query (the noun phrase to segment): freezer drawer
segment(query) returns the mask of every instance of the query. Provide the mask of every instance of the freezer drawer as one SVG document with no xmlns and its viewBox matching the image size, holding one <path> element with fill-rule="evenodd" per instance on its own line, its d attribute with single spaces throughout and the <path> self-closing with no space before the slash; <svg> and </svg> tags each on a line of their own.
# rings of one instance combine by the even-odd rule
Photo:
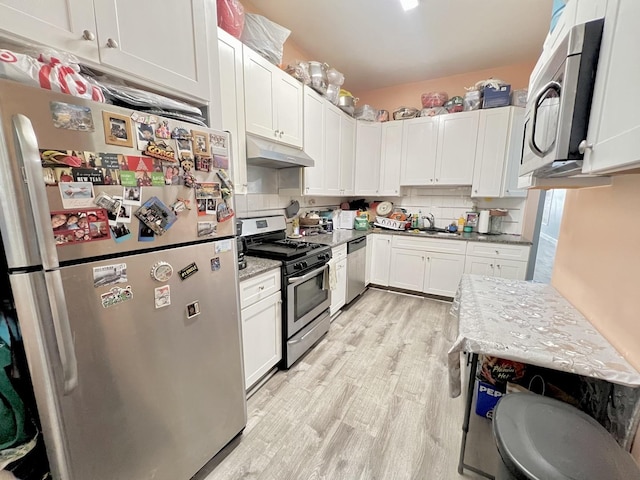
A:
<svg viewBox="0 0 640 480">
<path fill-rule="evenodd" d="M 173 480 L 190 478 L 246 425 L 246 415 L 237 288 L 235 242 L 210 243 L 62 268 L 59 272 L 48 272 L 46 276 L 59 275 L 66 300 L 73 354 L 66 353 L 67 362 L 76 361 L 77 385 L 63 390 L 64 364 L 54 360 L 53 370 L 61 371 L 53 385 L 70 471 L 69 480 Z M 169 280 L 159 283 L 149 273 L 158 262 L 169 263 L 175 271 Z M 216 252 L 215 243 L 230 249 Z"/>
</svg>

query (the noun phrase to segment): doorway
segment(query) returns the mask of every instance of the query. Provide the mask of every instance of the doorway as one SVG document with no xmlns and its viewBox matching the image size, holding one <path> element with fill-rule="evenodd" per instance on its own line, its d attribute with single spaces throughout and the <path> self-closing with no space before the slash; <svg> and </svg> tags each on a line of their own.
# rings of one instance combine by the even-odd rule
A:
<svg viewBox="0 0 640 480">
<path fill-rule="evenodd" d="M 560 228 L 563 213 L 566 194 L 566 190 L 562 189 L 543 191 L 544 202 L 539 217 L 540 226 L 538 233 L 534 239 L 534 243 L 537 247 L 533 277 L 533 281 L 544 283 L 550 283 L 552 274 Z"/>
</svg>

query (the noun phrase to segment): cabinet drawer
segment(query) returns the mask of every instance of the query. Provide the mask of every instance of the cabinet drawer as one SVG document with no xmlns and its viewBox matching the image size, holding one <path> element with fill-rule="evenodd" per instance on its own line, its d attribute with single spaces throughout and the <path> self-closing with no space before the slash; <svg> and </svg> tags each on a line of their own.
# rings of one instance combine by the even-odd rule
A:
<svg viewBox="0 0 640 480">
<path fill-rule="evenodd" d="M 466 251 L 467 245 L 467 241 L 424 238 L 419 238 L 397 235 L 393 235 L 392 248 L 398 248 L 416 250 L 432 252 L 456 254 L 464 255 Z"/>
<path fill-rule="evenodd" d="M 332 248 L 332 257 L 336 262 L 342 259 L 346 259 L 347 255 L 347 244 L 345 244 Z"/>
<path fill-rule="evenodd" d="M 280 289 L 280 269 L 277 268 L 253 278 L 240 282 L 240 304 L 242 309 L 252 305 L 261 300 L 279 291 Z"/>
<path fill-rule="evenodd" d="M 500 259 L 522 261 L 528 261 L 530 247 L 528 246 L 507 245 L 495 243 L 468 242 L 467 255 L 483 257 L 495 259 Z"/>
</svg>

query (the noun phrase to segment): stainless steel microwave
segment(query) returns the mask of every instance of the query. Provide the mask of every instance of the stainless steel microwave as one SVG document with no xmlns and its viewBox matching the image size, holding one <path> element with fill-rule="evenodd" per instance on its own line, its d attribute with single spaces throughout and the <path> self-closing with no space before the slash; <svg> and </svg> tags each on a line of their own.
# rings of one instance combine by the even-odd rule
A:
<svg viewBox="0 0 640 480">
<path fill-rule="evenodd" d="M 604 18 L 574 26 L 550 56 L 531 87 L 525 117 L 525 134 L 520 171 L 520 175 L 532 173 L 537 177 L 559 177 L 575 175 L 581 173 L 598 61 L 604 23 Z"/>
</svg>

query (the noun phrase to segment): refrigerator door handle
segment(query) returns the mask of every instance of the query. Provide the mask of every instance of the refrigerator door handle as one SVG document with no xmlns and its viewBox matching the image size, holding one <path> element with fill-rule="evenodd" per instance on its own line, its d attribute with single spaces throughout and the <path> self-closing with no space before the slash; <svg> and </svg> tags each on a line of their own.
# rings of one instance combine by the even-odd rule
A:
<svg viewBox="0 0 640 480">
<path fill-rule="evenodd" d="M 52 228 L 45 183 L 43 179 L 41 159 L 36 136 L 30 120 L 24 115 L 18 114 L 13 116 L 13 123 L 16 140 L 16 151 L 22 158 L 24 173 L 28 186 L 28 190 L 32 213 L 35 225 L 37 240 L 43 266 L 45 270 L 55 269 L 59 266 L 56 246 L 53 240 Z"/>
<path fill-rule="evenodd" d="M 64 385 L 63 390 L 65 396 L 69 394 L 78 386 L 78 378 L 77 363 L 73 338 L 69 321 L 67 306 L 63 287 L 61 274 L 59 270 L 53 270 L 55 271 L 45 272 L 45 278 L 53 322 L 54 329 L 56 337 L 56 342 L 62 368 L 64 381 Z"/>
</svg>

